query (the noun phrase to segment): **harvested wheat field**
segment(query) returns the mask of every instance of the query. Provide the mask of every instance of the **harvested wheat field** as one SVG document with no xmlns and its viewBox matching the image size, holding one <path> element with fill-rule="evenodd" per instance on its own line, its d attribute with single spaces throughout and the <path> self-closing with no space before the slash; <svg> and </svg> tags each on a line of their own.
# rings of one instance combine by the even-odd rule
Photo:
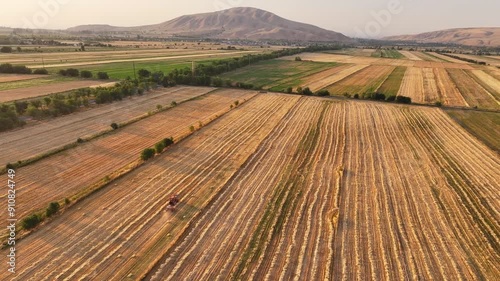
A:
<svg viewBox="0 0 500 281">
<path fill-rule="evenodd" d="M 357 94 L 371 93 L 375 92 L 392 72 L 396 68 L 392 66 L 388 66 L 372 65 L 361 70 L 337 82 L 326 88 L 331 94 L 341 95 L 342 94 L 347 93 L 352 95 Z"/>
<path fill-rule="evenodd" d="M 424 103 L 425 99 L 424 89 L 423 82 L 423 77 L 421 69 L 415 67 L 411 67 L 406 70 L 401 86 L 401 87 L 398 93 L 399 96 L 404 96 L 412 98 L 412 102 L 419 103 Z"/>
<path fill-rule="evenodd" d="M 468 104 L 458 89 L 449 76 L 448 72 L 442 68 L 434 68 L 434 72 L 437 82 L 441 96 L 441 100 L 444 105 L 451 106 L 468 107 Z"/>
<path fill-rule="evenodd" d="M 424 102 L 427 103 L 433 103 L 439 101 L 441 101 L 441 93 L 436 82 L 436 77 L 432 68 L 423 68 L 421 69 L 423 78 L 424 98 Z"/>
<path fill-rule="evenodd" d="M 315 92 L 333 84 L 361 70 L 369 66 L 367 65 L 343 65 L 338 67 L 327 70 L 304 78 L 304 83 L 303 83 L 305 87 L 309 87 L 313 92 Z"/>
<path fill-rule="evenodd" d="M 451 78 L 458 88 L 462 95 L 470 106 L 474 107 L 490 109 L 500 109 L 500 105 L 499 101 L 495 99 L 495 97 L 480 85 L 463 70 L 457 69 L 446 69 Z"/>
<path fill-rule="evenodd" d="M 252 98 L 257 93 L 248 91 L 221 90 L 192 101 L 184 103 L 171 109 L 154 115 L 125 127 L 113 133 L 83 144 L 76 147 L 21 168 L 17 172 L 17 180 L 24 183 L 17 188 L 17 216 L 23 217 L 38 209 L 45 208 L 50 202 L 62 200 L 81 193 L 104 178 L 120 171 L 138 160 L 143 149 L 150 147 L 162 140 L 172 136 L 176 141 L 190 133 L 190 126 L 197 128 L 201 125 L 209 123 L 230 110 L 230 106 L 237 100 L 241 103 Z M 0 219 L 4 219 L 7 214 L 2 212 Z M 3 194 L 0 198 L 5 199 L 7 195 Z"/>
<path fill-rule="evenodd" d="M 443 61 L 452 62 L 450 63 L 465 64 L 471 64 L 468 62 L 464 61 L 447 56 L 434 52 L 430 52 L 428 53 L 436 57 L 441 59 Z"/>
<path fill-rule="evenodd" d="M 407 59 L 415 61 L 421 61 L 422 59 L 420 57 L 416 56 L 414 52 L 409 51 L 405 51 L 401 50 L 399 52 L 407 58 Z"/>
<path fill-rule="evenodd" d="M 268 94 L 260 96 L 241 106 L 181 143 L 151 162 L 119 180 L 113 185 L 90 197 L 52 222 L 50 227 L 44 228 L 21 241 L 19 247 L 25 249 L 19 259 L 17 277 L 23 280 L 49 280 L 82 278 L 86 279 L 113 280 L 126 278 L 137 279 L 148 271 L 182 232 L 192 218 L 208 204 L 233 175 L 255 151 L 260 144 L 294 105 L 300 97 Z M 165 212 L 168 199 L 172 193 L 179 193 L 182 200 L 179 210 L 175 213 Z"/>
<path fill-rule="evenodd" d="M 46 77 L 46 75 L 28 75 L 22 74 L 24 75 L 10 74 L 0 74 L 0 83 L 7 82 L 21 81 L 25 80 L 29 80 L 39 78 Z"/>
<path fill-rule="evenodd" d="M 481 70 L 473 70 L 469 72 L 471 77 L 482 86 L 490 93 L 494 96 L 497 101 L 500 101 L 500 80 L 498 80 L 485 72 Z"/>
<path fill-rule="evenodd" d="M 0 91 L 0 102 L 6 102 L 25 99 L 49 95 L 55 93 L 59 93 L 77 89 L 82 88 L 104 84 L 102 81 L 88 80 L 79 80 L 81 81 L 62 82 L 54 84 L 46 85 L 42 85 L 15 89 Z"/>
<path fill-rule="evenodd" d="M 302 99 L 261 145 L 254 155 L 225 187 L 209 207 L 196 218 L 186 232 L 149 274 L 145 280 L 289 280 L 295 277 L 302 280 L 401 280 L 410 279 L 477 280 L 492 278 L 500 273 L 495 266 L 500 260 L 498 249 L 498 200 L 495 189 L 500 180 L 495 169 L 500 168 L 498 156 L 468 134 L 439 109 L 422 109 L 365 103 L 335 103 Z M 473 221 L 486 227 L 482 230 L 469 228 Z M 477 203 L 480 197 L 484 199 L 483 206 Z M 461 154 L 463 149 L 469 151 L 468 155 Z M 475 189 L 482 195 L 469 192 Z"/>
<path fill-rule="evenodd" d="M 93 279 L 98 280 L 253 280 L 368 280 L 494 280 L 499 274 L 500 201 L 498 195 L 500 160 L 498 155 L 464 130 L 440 109 L 356 101 L 335 102 L 329 99 L 272 94 L 264 94 L 256 97 L 215 121 L 149 162 L 92 195 L 18 243 L 20 248 L 17 278 L 23 280 Z M 180 194 L 181 202 L 176 212 L 165 212 L 169 196 L 174 193 Z M 6 278 L 7 272 L 0 272 L 0 278 Z"/>
<path fill-rule="evenodd" d="M 149 112 L 156 110 L 156 105 L 162 105 L 163 109 L 169 107 L 173 101 L 179 103 L 205 94 L 215 89 L 213 88 L 191 87 L 176 87 L 155 91 L 138 97 L 134 97 L 110 104 L 97 107 L 97 108 L 60 117 L 18 130 L 8 132 L 0 133 L 0 145 L 3 149 L 0 158 L 0 165 L 4 165 L 9 162 L 14 163 L 20 160 L 25 160 L 48 152 L 76 142 L 78 138 L 86 139 L 104 131 L 111 129 L 110 124 L 115 123 L 120 124 L 145 115 Z"/>
</svg>

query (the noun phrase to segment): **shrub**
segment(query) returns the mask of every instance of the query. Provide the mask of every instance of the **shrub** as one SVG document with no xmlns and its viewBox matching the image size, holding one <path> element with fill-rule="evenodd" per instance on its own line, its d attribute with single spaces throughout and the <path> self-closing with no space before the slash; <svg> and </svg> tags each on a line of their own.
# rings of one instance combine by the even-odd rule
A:
<svg viewBox="0 0 500 281">
<path fill-rule="evenodd" d="M 15 167 L 13 164 L 9 163 L 6 164 L 6 168 L 7 170 L 10 169 L 14 169 Z"/>
<path fill-rule="evenodd" d="M 108 80 L 109 78 L 108 74 L 105 72 L 98 72 L 97 75 L 98 79 L 103 80 Z"/>
<path fill-rule="evenodd" d="M 79 75 L 79 70 L 72 68 L 70 68 L 66 70 L 66 75 L 72 77 L 78 77 Z"/>
<path fill-rule="evenodd" d="M 303 95 L 311 95 L 314 93 L 308 88 L 310 87 L 307 87 L 303 89 L 302 92 Z"/>
<path fill-rule="evenodd" d="M 27 217 L 22 220 L 22 227 L 27 230 L 31 229 L 35 227 L 39 224 L 41 220 L 39 215 L 35 214 L 32 215 Z"/>
<path fill-rule="evenodd" d="M 169 137 L 171 138 L 165 138 L 163 141 L 164 146 L 167 147 L 172 146 L 170 145 L 174 144 L 174 140 L 173 137 Z"/>
<path fill-rule="evenodd" d="M 85 141 L 81 138 L 78 138 L 77 141 L 77 143 L 82 143 Z"/>
<path fill-rule="evenodd" d="M 67 198 L 66 197 L 64 201 L 66 205 L 69 205 L 71 201 L 69 201 L 71 200 Z"/>
<path fill-rule="evenodd" d="M 359 94 L 356 94 L 352 97 L 355 99 L 359 99 Z"/>
<path fill-rule="evenodd" d="M 324 89 L 325 90 L 321 90 L 317 92 L 316 93 L 317 96 L 328 96 L 330 95 L 329 91 Z"/>
<path fill-rule="evenodd" d="M 34 70 L 33 74 L 34 72 L 34 74 L 43 75 L 47 75 L 48 73 L 48 71 L 46 69 L 43 68 L 39 69 Z"/>
<path fill-rule="evenodd" d="M 158 152 L 158 154 L 162 152 L 163 152 L 164 148 L 165 150 L 165 145 L 163 141 L 160 142 L 156 144 L 155 145 L 155 150 L 157 154 Z"/>
<path fill-rule="evenodd" d="M 120 126 L 116 123 L 112 123 L 111 126 L 113 130 L 117 130 L 119 127 Z"/>
<path fill-rule="evenodd" d="M 177 102 L 173 101 L 171 103 L 171 107 L 173 107 L 177 106 Z"/>
<path fill-rule="evenodd" d="M 140 69 L 138 72 L 139 77 L 142 78 L 146 78 L 150 76 L 151 74 L 151 72 L 145 69 Z"/>
<path fill-rule="evenodd" d="M 1 64 L 0 67 L 0 73 L 13 73 L 13 66 L 11 64 L 7 63 L 3 64 Z"/>
<path fill-rule="evenodd" d="M 293 88 L 292 87 L 288 87 L 286 90 L 287 93 L 292 93 L 293 92 Z"/>
<path fill-rule="evenodd" d="M 84 78 L 92 78 L 93 76 L 92 72 L 87 70 L 82 70 L 80 74 L 81 77 Z"/>
<path fill-rule="evenodd" d="M 195 128 L 192 124 L 189 128 L 190 131 L 193 132 L 195 131 Z M 232 105 L 231 104 L 231 106 L 232 106 Z"/>
<path fill-rule="evenodd" d="M 297 56 L 296 58 L 295 56 L 295 61 L 302 61 L 301 57 Z"/>
<path fill-rule="evenodd" d="M 302 86 L 301 88 L 300 85 L 297 89 L 297 93 L 300 94 L 304 93 L 303 92 Z"/>
<path fill-rule="evenodd" d="M 410 97 L 402 96 L 397 96 L 395 100 L 398 103 L 411 104 L 412 102 L 411 98 Z"/>
<path fill-rule="evenodd" d="M 60 204 L 57 202 L 51 202 L 46 210 L 46 215 L 47 217 L 51 217 L 54 214 L 58 212 L 60 208 Z"/>
<path fill-rule="evenodd" d="M 67 71 L 63 69 L 61 69 L 61 71 L 60 69 L 58 73 L 62 76 L 67 76 Z"/>
<path fill-rule="evenodd" d="M 161 104 L 158 104 L 156 107 L 159 112 L 163 107 Z"/>
<path fill-rule="evenodd" d="M 5 46 L 1 48 L 0 51 L 0 52 L 5 53 L 12 53 L 13 49 L 11 48 L 13 47 Z"/>
<path fill-rule="evenodd" d="M 239 101 L 235 101 L 234 103 L 235 107 L 239 106 Z"/>
<path fill-rule="evenodd" d="M 28 102 L 24 101 L 19 102 L 17 101 L 13 103 L 16 109 L 16 112 L 20 115 L 24 114 L 26 111 L 28 107 Z"/>
<path fill-rule="evenodd" d="M 145 149 L 144 149 L 141 154 L 141 159 L 145 161 L 146 161 L 152 158 L 155 154 L 155 149 L 149 148 Z"/>
<path fill-rule="evenodd" d="M 441 101 L 436 101 L 435 104 L 437 107 L 442 107 L 442 105 L 443 105 Z"/>
</svg>

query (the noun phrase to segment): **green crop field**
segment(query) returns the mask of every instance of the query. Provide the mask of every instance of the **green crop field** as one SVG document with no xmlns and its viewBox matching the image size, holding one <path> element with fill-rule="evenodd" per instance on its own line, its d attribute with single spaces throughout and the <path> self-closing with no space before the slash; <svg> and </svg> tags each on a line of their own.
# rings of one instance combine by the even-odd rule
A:
<svg viewBox="0 0 500 281">
<path fill-rule="evenodd" d="M 482 141 L 491 148 L 496 151 L 500 153 L 500 113 L 490 112 L 485 112 L 466 110 L 452 110 L 450 109 L 445 112 L 454 119 L 458 123 L 468 131 Z"/>
<path fill-rule="evenodd" d="M 396 50 L 377 50 L 373 52 L 371 56 L 374 57 L 389 58 L 400 59 L 405 58 L 403 55 Z"/>
<path fill-rule="evenodd" d="M 396 96 L 399 90 L 404 76 L 406 71 L 407 67 L 401 66 L 397 67 L 396 67 L 386 80 L 381 86 L 378 90 L 378 92 L 385 94 L 387 96 Z"/>
<path fill-rule="evenodd" d="M 281 91 L 289 87 L 295 87 L 301 85 L 302 81 L 301 78 L 302 78 L 338 65 L 337 63 L 327 63 L 319 62 L 299 61 L 277 60 L 271 60 L 267 61 L 263 61 L 222 75 L 221 78 L 238 82 L 242 82 L 252 84 L 256 87 L 262 87 L 269 88 L 274 91 Z"/>
</svg>

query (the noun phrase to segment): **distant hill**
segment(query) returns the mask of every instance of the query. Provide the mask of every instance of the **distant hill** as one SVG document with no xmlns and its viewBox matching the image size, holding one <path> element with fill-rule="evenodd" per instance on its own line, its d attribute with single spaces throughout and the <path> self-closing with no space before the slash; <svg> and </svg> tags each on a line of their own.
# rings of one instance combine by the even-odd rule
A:
<svg viewBox="0 0 500 281">
<path fill-rule="evenodd" d="M 353 40 L 340 33 L 324 29 L 308 24 L 301 23 L 288 20 L 266 11 L 254 8 L 234 8 L 216 12 L 182 16 L 166 22 L 154 25 L 131 27 L 119 27 L 107 25 L 84 25 L 70 28 L 66 31 L 75 32 L 112 33 L 118 33 L 123 32 L 136 34 L 163 36 L 184 36 L 223 39 L 275 40 L 303 41 L 344 42 L 350 42 Z"/>
<path fill-rule="evenodd" d="M 491 27 L 487 28 L 461 28 L 444 30 L 413 35 L 392 36 L 384 38 L 385 40 L 402 41 L 414 41 L 420 43 L 451 43 L 463 45 L 474 46 L 496 47 L 500 46 L 500 27 Z"/>
</svg>

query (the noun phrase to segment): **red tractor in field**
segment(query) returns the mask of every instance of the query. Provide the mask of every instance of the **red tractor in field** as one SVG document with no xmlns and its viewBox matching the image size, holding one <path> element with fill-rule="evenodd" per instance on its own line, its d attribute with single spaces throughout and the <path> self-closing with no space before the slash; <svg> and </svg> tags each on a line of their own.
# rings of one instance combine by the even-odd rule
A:
<svg viewBox="0 0 500 281">
<path fill-rule="evenodd" d="M 171 210 L 171 211 L 175 210 L 180 200 L 179 199 L 177 194 L 175 194 L 170 197 L 167 207 L 167 210 Z"/>
</svg>

